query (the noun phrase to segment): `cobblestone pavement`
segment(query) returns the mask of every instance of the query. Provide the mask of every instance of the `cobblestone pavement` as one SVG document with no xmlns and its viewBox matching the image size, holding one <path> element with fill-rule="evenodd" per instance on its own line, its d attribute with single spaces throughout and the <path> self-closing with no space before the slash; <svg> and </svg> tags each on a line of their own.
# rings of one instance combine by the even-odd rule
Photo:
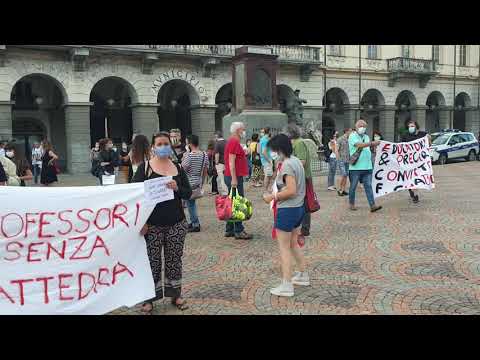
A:
<svg viewBox="0 0 480 360">
<path fill-rule="evenodd" d="M 280 278 L 279 254 L 277 245 L 270 237 L 272 216 L 260 198 L 263 191 L 249 188 L 247 195 L 254 203 L 254 217 L 246 223 L 246 229 L 255 235 L 254 241 L 246 241 L 223 238 L 224 225 L 215 219 L 212 196 L 200 199 L 199 206 L 202 232 L 187 235 L 184 262 L 183 293 L 191 308 L 182 313 L 171 306 L 166 299 L 157 303 L 154 313 L 159 315 L 170 314 L 480 314 L 480 192 L 477 187 L 480 177 L 480 162 L 459 162 L 433 168 L 437 187 L 433 192 L 421 191 L 419 204 L 410 203 L 407 192 L 390 195 L 377 201 L 384 209 L 374 214 L 369 213 L 363 188 L 357 189 L 358 212 L 350 212 L 347 208 L 347 197 L 340 198 L 333 192 L 326 191 L 326 177 L 315 178 L 315 186 L 323 208 L 312 216 L 312 235 L 307 239 L 305 250 L 312 283 L 311 287 L 296 287 L 294 298 L 279 298 L 270 295 L 269 290 Z M 111 314 L 140 314 L 139 307 L 131 309 L 118 309 Z"/>
</svg>

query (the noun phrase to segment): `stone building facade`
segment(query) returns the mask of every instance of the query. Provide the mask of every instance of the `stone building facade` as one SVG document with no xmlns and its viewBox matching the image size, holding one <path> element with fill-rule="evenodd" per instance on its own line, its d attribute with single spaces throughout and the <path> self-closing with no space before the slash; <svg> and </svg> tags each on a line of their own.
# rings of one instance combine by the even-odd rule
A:
<svg viewBox="0 0 480 360">
<path fill-rule="evenodd" d="M 133 133 L 141 133 L 149 136 L 160 129 L 180 128 L 184 134 L 193 133 L 200 135 L 201 144 L 205 146 L 215 130 L 222 128 L 221 118 L 230 112 L 232 101 L 231 59 L 238 45 L 0 45 L 0 139 L 14 139 L 28 150 L 32 142 L 48 137 L 61 157 L 61 165 L 72 173 L 89 171 L 88 152 L 94 142 L 107 135 L 117 142 L 129 142 Z M 369 131 L 380 130 L 388 141 L 398 139 L 407 118 L 415 118 L 423 128 L 430 132 L 453 126 L 479 134 L 479 47 L 475 45 L 364 45 L 360 46 L 318 45 L 267 45 L 278 57 L 280 66 L 277 76 L 277 90 L 280 101 L 287 102 L 295 89 L 301 90 L 301 97 L 306 99 L 304 120 L 311 120 L 322 133 L 325 142 L 335 130 L 352 126 L 360 116 L 369 122 Z"/>
</svg>

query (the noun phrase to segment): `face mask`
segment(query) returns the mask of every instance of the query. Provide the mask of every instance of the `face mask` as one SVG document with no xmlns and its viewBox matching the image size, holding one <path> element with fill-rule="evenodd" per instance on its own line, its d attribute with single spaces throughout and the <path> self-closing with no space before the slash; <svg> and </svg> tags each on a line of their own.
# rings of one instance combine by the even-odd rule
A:
<svg viewBox="0 0 480 360">
<path fill-rule="evenodd" d="M 154 148 L 154 153 L 157 157 L 161 158 L 165 158 L 170 156 L 172 154 L 172 150 L 170 145 L 162 145 Z"/>
<path fill-rule="evenodd" d="M 414 134 L 416 131 L 416 127 L 411 126 L 410 128 L 409 126 L 409 132 L 410 134 Z"/>
<path fill-rule="evenodd" d="M 270 157 L 273 158 L 271 159 L 275 161 L 279 159 L 279 156 L 277 152 L 271 152 L 270 155 Z"/>
<path fill-rule="evenodd" d="M 365 127 L 361 127 L 357 129 L 358 134 L 362 135 L 365 134 L 366 130 L 366 129 Z"/>
<path fill-rule="evenodd" d="M 117 152 L 117 148 L 116 147 L 112 147 L 112 150 L 116 152 Z"/>
<path fill-rule="evenodd" d="M 377 135 L 375 135 L 374 138 L 375 141 L 380 141 L 381 139 L 381 137 Z"/>
<path fill-rule="evenodd" d="M 99 146 L 95 146 L 95 150 L 99 150 Z"/>
<path fill-rule="evenodd" d="M 5 155 L 9 158 L 13 158 L 14 156 L 14 152 L 12 151 L 9 151 L 5 152 Z"/>
</svg>

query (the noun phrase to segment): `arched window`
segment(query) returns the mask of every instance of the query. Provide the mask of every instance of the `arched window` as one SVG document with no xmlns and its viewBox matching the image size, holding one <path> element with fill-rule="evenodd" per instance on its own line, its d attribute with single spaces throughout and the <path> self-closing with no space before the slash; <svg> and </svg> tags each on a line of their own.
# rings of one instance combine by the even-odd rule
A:
<svg viewBox="0 0 480 360">
<path fill-rule="evenodd" d="M 367 51 L 367 55 L 368 59 L 378 59 L 379 57 L 378 50 L 378 46 L 376 45 L 368 45 Z"/>
<path fill-rule="evenodd" d="M 460 45 L 459 48 L 459 66 L 467 66 L 467 45 Z"/>
</svg>

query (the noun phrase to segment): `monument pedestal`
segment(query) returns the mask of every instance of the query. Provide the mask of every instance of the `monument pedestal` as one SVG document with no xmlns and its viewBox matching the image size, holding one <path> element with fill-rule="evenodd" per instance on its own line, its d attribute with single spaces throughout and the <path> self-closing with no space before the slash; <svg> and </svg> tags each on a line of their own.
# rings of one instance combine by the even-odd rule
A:
<svg viewBox="0 0 480 360">
<path fill-rule="evenodd" d="M 230 127 L 232 123 L 238 121 L 242 122 L 246 125 L 247 139 L 250 139 L 253 133 L 260 134 L 260 130 L 266 127 L 270 127 L 272 136 L 281 132 L 288 122 L 288 116 L 285 114 L 277 110 L 245 110 L 239 114 L 228 114 L 223 119 L 223 128 L 222 128 L 224 136 L 230 133 Z"/>
</svg>

